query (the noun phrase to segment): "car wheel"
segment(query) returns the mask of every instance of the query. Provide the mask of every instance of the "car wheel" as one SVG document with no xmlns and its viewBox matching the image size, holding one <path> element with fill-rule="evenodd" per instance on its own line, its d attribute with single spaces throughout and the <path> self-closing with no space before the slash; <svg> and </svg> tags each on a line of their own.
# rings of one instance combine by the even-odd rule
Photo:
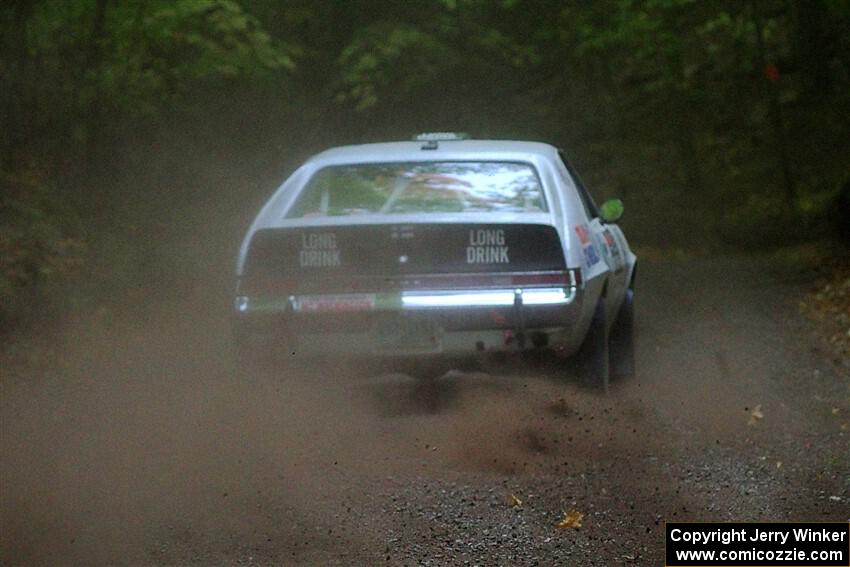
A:
<svg viewBox="0 0 850 567">
<path fill-rule="evenodd" d="M 612 380 L 631 378 L 635 375 L 634 321 L 634 289 L 628 289 L 618 314 L 617 319 L 610 333 L 610 372 Z"/>
<path fill-rule="evenodd" d="M 579 372 L 582 382 L 588 386 L 607 393 L 609 386 L 609 340 L 607 322 L 607 316 L 605 299 L 603 298 L 597 303 L 591 323 L 582 345 L 577 355 Z"/>
</svg>

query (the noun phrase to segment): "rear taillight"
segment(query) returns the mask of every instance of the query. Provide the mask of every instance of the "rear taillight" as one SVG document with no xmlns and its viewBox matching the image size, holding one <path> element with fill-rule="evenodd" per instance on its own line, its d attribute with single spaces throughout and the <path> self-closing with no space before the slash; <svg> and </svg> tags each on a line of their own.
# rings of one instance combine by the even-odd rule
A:
<svg viewBox="0 0 850 567">
<path fill-rule="evenodd" d="M 460 274 L 429 276 L 414 278 L 405 283 L 414 283 L 415 287 L 436 289 L 441 288 L 497 288 L 562 287 L 581 286 L 581 272 L 575 268 L 567 271 L 480 274 Z"/>
<path fill-rule="evenodd" d="M 576 286 L 580 284 L 580 272 L 577 270 L 567 270 L 569 271 L 557 272 L 535 273 L 512 275 L 511 280 L 512 286 L 517 287 L 557 286 Z"/>
</svg>

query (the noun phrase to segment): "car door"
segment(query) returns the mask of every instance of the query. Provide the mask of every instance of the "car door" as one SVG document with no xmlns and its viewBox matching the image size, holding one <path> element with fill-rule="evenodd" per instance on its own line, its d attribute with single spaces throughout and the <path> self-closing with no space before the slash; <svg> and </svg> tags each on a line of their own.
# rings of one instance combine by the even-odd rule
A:
<svg viewBox="0 0 850 567">
<path fill-rule="evenodd" d="M 620 242 L 621 232 L 618 226 L 612 223 L 605 223 L 599 216 L 591 221 L 589 228 L 598 248 L 602 253 L 603 259 L 609 268 L 608 293 L 607 297 L 609 310 L 614 314 L 619 307 L 624 297 L 627 285 L 627 274 L 624 250 Z"/>
<path fill-rule="evenodd" d="M 604 222 L 597 205 L 578 175 L 566 159 L 562 152 L 559 152 L 560 157 L 571 177 L 578 192 L 590 221 L 588 227 L 591 236 L 597 249 L 601 251 L 602 258 L 608 268 L 609 274 L 607 293 L 607 304 L 612 313 L 616 313 L 625 295 L 628 283 L 628 270 L 626 270 L 626 257 L 622 232 L 616 224 Z"/>
</svg>

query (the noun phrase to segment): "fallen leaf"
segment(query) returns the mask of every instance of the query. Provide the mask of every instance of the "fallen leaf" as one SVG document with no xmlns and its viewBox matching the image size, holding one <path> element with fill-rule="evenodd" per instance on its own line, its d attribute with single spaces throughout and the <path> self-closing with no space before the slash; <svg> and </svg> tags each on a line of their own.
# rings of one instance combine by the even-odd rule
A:
<svg viewBox="0 0 850 567">
<path fill-rule="evenodd" d="M 761 408 L 761 404 L 757 404 L 753 409 L 751 413 L 748 425 L 754 425 L 760 420 L 764 418 L 764 415 Z"/>
<path fill-rule="evenodd" d="M 583 513 L 573 510 L 574 511 L 565 512 L 564 517 L 557 525 L 558 528 L 565 529 L 577 529 L 581 528 L 584 515 Z"/>
<path fill-rule="evenodd" d="M 521 507 L 522 505 L 522 500 L 512 493 L 510 496 L 510 505 L 514 507 Z"/>
</svg>

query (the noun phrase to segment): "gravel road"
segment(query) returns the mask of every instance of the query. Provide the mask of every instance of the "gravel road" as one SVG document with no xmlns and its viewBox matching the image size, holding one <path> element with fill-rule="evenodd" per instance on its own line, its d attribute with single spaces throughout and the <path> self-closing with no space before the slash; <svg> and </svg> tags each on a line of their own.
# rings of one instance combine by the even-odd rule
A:
<svg viewBox="0 0 850 567">
<path fill-rule="evenodd" d="M 511 365 L 500 375 L 451 372 L 429 386 L 400 375 L 360 377 L 352 369 L 327 365 L 298 372 L 298 376 L 239 377 L 229 364 L 225 312 L 203 307 L 211 299 L 200 292 L 193 301 L 164 301 L 123 321 L 80 322 L 64 328 L 54 346 L 57 364 L 37 371 L 3 370 L 0 393 L 0 558 L 2 564 L 363 565 L 662 565 L 664 520 L 850 520 L 850 363 L 827 357 L 796 305 L 808 277 L 762 255 L 643 260 L 638 278 L 638 378 L 615 385 L 608 397 L 587 392 L 548 361 Z M 558 528 L 566 511 L 581 513 L 581 528 Z"/>
</svg>

